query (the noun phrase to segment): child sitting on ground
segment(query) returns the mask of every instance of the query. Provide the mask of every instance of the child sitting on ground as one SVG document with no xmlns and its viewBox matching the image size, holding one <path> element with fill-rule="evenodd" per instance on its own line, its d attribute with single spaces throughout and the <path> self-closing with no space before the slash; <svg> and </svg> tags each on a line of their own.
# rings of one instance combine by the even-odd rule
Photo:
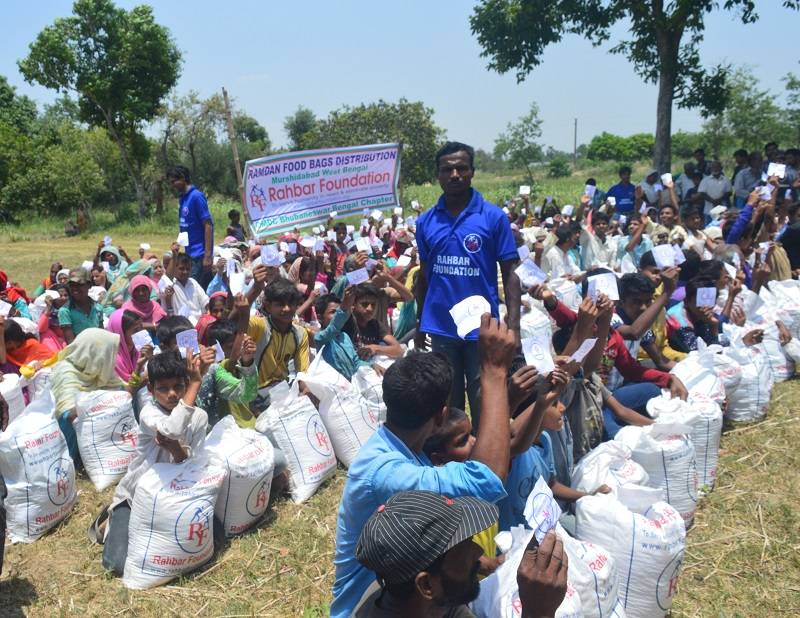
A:
<svg viewBox="0 0 800 618">
<path fill-rule="evenodd" d="M 360 366 L 370 365 L 359 357 L 351 339 L 343 330 L 349 319 L 352 311 L 355 298 L 355 287 L 348 287 L 344 293 L 344 297 L 342 301 L 334 294 L 328 294 L 318 299 L 315 308 L 322 329 L 314 335 L 314 341 L 324 360 L 346 378 L 350 380 Z M 379 375 L 383 375 L 383 368 L 378 365 L 372 366 Z"/>
<path fill-rule="evenodd" d="M 153 464 L 162 462 L 181 463 L 202 447 L 207 429 L 207 414 L 200 408 L 195 406 L 195 401 L 206 366 L 204 359 L 188 350 L 184 360 L 177 351 L 155 355 L 148 363 L 148 388 L 153 397 L 153 402 L 143 408 L 140 416 L 137 450 L 125 476 L 117 486 L 112 503 L 101 512 L 89 530 L 90 539 L 104 545 L 102 565 L 117 576 L 122 576 L 128 549 L 128 525 L 137 482 Z"/>
<path fill-rule="evenodd" d="M 352 312 L 356 325 L 353 342 L 361 359 L 367 360 L 376 355 L 381 355 L 393 358 L 398 358 L 403 355 L 403 350 L 399 343 L 380 322 L 376 317 L 379 297 L 382 293 L 373 283 L 365 282 L 354 287 L 354 303 Z"/>
<path fill-rule="evenodd" d="M 158 341 L 158 348 L 154 349 L 155 354 L 162 352 L 173 350 L 177 350 L 176 337 L 178 333 L 194 328 L 190 320 L 183 316 L 169 316 L 162 319 L 159 323 L 156 329 L 156 337 Z"/>
</svg>

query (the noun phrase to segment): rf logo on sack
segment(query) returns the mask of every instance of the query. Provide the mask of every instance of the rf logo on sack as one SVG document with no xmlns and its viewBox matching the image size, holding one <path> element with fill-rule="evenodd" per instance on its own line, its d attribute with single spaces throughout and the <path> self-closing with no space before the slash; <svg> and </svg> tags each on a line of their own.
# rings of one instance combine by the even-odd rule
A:
<svg viewBox="0 0 800 618">
<path fill-rule="evenodd" d="M 191 554 L 197 553 L 204 549 L 211 535 L 211 520 L 214 506 L 208 499 L 199 499 L 186 506 L 181 512 L 175 522 L 174 536 L 176 541 L 184 552 Z"/>
<path fill-rule="evenodd" d="M 319 415 L 315 414 L 310 417 L 307 423 L 306 432 L 309 445 L 319 454 L 328 457 L 331 455 L 331 448 L 329 438 L 326 430 Z"/>
<path fill-rule="evenodd" d="M 67 502 L 72 493 L 72 476 L 73 466 L 72 461 L 62 457 L 52 463 L 48 471 L 48 480 L 47 484 L 48 496 L 52 504 L 56 506 L 60 506 Z"/>
<path fill-rule="evenodd" d="M 246 502 L 246 509 L 249 515 L 253 517 L 260 516 L 267 507 L 272 480 L 272 475 L 271 473 L 261 478 L 251 489 Z"/>
</svg>

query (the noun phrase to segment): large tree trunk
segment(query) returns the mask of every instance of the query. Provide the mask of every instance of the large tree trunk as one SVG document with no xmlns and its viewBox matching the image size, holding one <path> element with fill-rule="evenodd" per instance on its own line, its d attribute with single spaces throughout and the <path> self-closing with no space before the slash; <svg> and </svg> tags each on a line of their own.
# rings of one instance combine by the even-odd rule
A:
<svg viewBox="0 0 800 618">
<path fill-rule="evenodd" d="M 131 180 L 133 182 L 139 210 L 139 215 L 142 219 L 147 213 L 147 205 L 144 185 L 141 176 L 134 167 L 131 159 L 123 136 L 117 130 L 109 115 L 103 111 L 106 117 L 106 122 L 109 133 L 111 137 L 118 145 L 123 162 Z"/>
<path fill-rule="evenodd" d="M 675 79 L 675 69 L 674 64 L 662 62 L 662 68 L 659 78 L 659 85 L 657 103 L 657 112 L 653 167 L 663 174 L 671 170 L 671 121 Z"/>
</svg>

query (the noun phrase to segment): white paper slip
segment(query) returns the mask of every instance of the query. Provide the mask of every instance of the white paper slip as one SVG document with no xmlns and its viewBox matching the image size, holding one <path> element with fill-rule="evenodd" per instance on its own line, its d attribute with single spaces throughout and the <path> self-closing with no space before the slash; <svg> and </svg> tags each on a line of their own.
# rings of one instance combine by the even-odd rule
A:
<svg viewBox="0 0 800 618">
<path fill-rule="evenodd" d="M 654 191 L 659 192 L 663 190 L 663 186 L 659 183 L 656 183 L 653 187 Z"/>
<path fill-rule="evenodd" d="M 295 255 L 297 252 L 298 243 L 296 242 L 288 242 L 287 245 L 287 252 L 291 255 Z"/>
<path fill-rule="evenodd" d="M 356 241 L 355 245 L 358 251 L 362 251 L 367 253 L 371 253 L 371 248 L 370 243 L 367 237 L 361 237 Z"/>
<path fill-rule="evenodd" d="M 491 307 L 488 301 L 483 297 L 478 295 L 474 295 L 466 298 L 453 306 L 449 311 L 457 327 L 457 335 L 463 339 L 467 337 L 471 332 L 480 327 L 481 317 L 484 313 L 491 313 Z"/>
<path fill-rule="evenodd" d="M 713 287 L 705 287 L 701 288 L 698 288 L 696 294 L 696 307 L 714 307 L 716 303 L 717 292 L 717 288 Z"/>
<path fill-rule="evenodd" d="M 176 241 L 178 245 L 183 247 L 187 247 L 189 244 L 188 232 L 180 232 L 177 237 Z"/>
<path fill-rule="evenodd" d="M 158 287 L 159 291 L 163 293 L 169 286 L 173 285 L 172 280 L 166 275 L 162 275 L 158 282 Z"/>
<path fill-rule="evenodd" d="M 403 268 L 411 264 L 411 257 L 406 255 L 402 255 L 397 259 L 396 264 L 397 266 Z"/>
<path fill-rule="evenodd" d="M 657 268 L 662 269 L 669 268 L 675 266 L 675 259 L 676 257 L 672 245 L 667 244 L 665 245 L 657 245 L 653 247 L 652 252 Z"/>
<path fill-rule="evenodd" d="M 195 353 L 200 353 L 197 330 L 193 329 L 189 329 L 176 334 L 176 344 L 182 355 L 186 357 L 184 352 L 187 347 Z"/>
<path fill-rule="evenodd" d="M 402 207 L 397 206 L 399 207 L 394 207 L 393 212 L 393 214 L 397 216 L 401 216 L 402 214 Z"/>
<path fill-rule="evenodd" d="M 322 232 L 322 228 L 318 226 L 316 226 L 312 228 L 312 230 L 313 234 L 318 235 Z"/>
<path fill-rule="evenodd" d="M 279 249 L 281 251 L 289 253 L 289 245 L 284 241 L 282 241 L 278 243 Z"/>
<path fill-rule="evenodd" d="M 526 196 L 531 194 L 531 187 L 527 185 L 521 185 L 519 188 L 519 195 L 522 196 Z"/>
<path fill-rule="evenodd" d="M 643 203 L 640 208 L 639 212 L 641 213 L 639 214 L 647 214 L 649 207 L 647 203 Z"/>
<path fill-rule="evenodd" d="M 349 285 L 356 285 L 365 282 L 369 280 L 369 276 L 368 272 L 366 268 L 361 268 L 356 270 L 346 273 L 346 277 L 348 281 Z"/>
<path fill-rule="evenodd" d="M 686 261 L 686 259 L 681 248 L 677 245 L 672 245 L 672 248 L 674 256 L 674 266 L 678 266 Z M 735 258 L 739 256 L 734 255 Z"/>
<path fill-rule="evenodd" d="M 141 330 L 131 335 L 131 339 L 136 349 L 137 350 L 141 350 L 145 346 L 149 345 L 152 346 L 153 342 L 149 333 L 147 330 Z"/>
<path fill-rule="evenodd" d="M 371 217 L 376 221 L 381 221 L 384 217 L 383 213 L 379 210 L 373 210 L 371 214 Z"/>
<path fill-rule="evenodd" d="M 572 215 L 574 210 L 574 206 L 572 205 L 566 204 L 562 209 L 561 214 L 565 216 L 570 216 Z"/>
<path fill-rule="evenodd" d="M 520 209 L 520 213 L 523 217 L 524 216 L 527 214 L 526 208 L 522 208 Z"/>
<path fill-rule="evenodd" d="M 736 279 L 737 275 L 738 272 L 736 268 L 730 264 L 726 263 L 723 263 L 726 271 L 727 273 L 731 278 L 732 279 Z"/>
<path fill-rule="evenodd" d="M 537 215 L 541 214 L 542 210 L 542 206 L 541 205 L 537 205 L 534 209 L 534 214 Z"/>
<path fill-rule="evenodd" d="M 151 245 L 148 243 L 140 243 L 139 248 L 143 250 L 143 251 L 147 251 L 151 249 Z"/>
<path fill-rule="evenodd" d="M 592 276 L 587 279 L 588 285 L 594 285 L 596 287 L 597 293 L 601 293 L 605 295 L 611 300 L 615 301 L 619 300 L 618 284 L 616 275 L 612 273 L 604 273 Z"/>
<path fill-rule="evenodd" d="M 251 247 L 255 246 L 256 243 L 254 239 L 249 239 L 247 240 L 247 244 L 250 248 Z"/>
<path fill-rule="evenodd" d="M 230 281 L 231 275 L 235 273 L 237 267 L 236 260 L 232 259 L 226 259 L 226 274 Z"/>
<path fill-rule="evenodd" d="M 302 246 L 309 249 L 314 247 L 315 245 L 315 240 L 313 236 L 304 235 L 300 241 L 301 246 Z"/>
<path fill-rule="evenodd" d="M 329 217 L 333 219 L 334 219 L 338 216 L 338 212 L 337 211 L 333 211 L 329 213 Z"/>
<path fill-rule="evenodd" d="M 91 272 L 94 266 L 94 262 L 90 261 L 84 261 L 82 264 L 82 268 L 88 272 Z"/>
<path fill-rule="evenodd" d="M 505 214 L 508 215 L 510 214 L 510 212 L 509 208 L 504 206 L 503 209 L 502 209 Z"/>
<path fill-rule="evenodd" d="M 606 199 L 606 201 L 609 205 L 614 206 L 616 205 L 616 198 L 613 196 L 608 196 Z"/>
<path fill-rule="evenodd" d="M 760 188 L 759 197 L 763 200 L 767 200 L 771 199 L 772 193 L 772 189 L 773 189 L 772 185 L 765 185 Z"/>
<path fill-rule="evenodd" d="M 731 257 L 734 266 L 738 269 L 741 267 L 741 261 L 739 256 L 737 253 L 733 253 Z"/>
<path fill-rule="evenodd" d="M 347 235 L 348 234 L 353 234 L 355 231 L 355 226 L 351 225 L 347 225 L 346 228 Z"/>
<path fill-rule="evenodd" d="M 535 285 L 543 283 L 547 278 L 547 274 L 543 271 L 530 259 L 524 259 L 521 263 L 515 270 L 515 272 L 519 278 L 521 283 L 525 288 L 529 288 Z"/>
<path fill-rule="evenodd" d="M 624 227 L 627 222 L 627 216 L 623 215 L 620 215 L 619 218 L 619 225 L 623 227 Z"/>
<path fill-rule="evenodd" d="M 547 375 L 555 369 L 555 365 L 549 349 L 549 343 L 546 338 L 530 337 L 521 340 L 522 348 L 526 363 L 528 365 L 534 366 L 541 375 Z"/>
<path fill-rule="evenodd" d="M 315 240 L 314 251 L 317 252 L 324 252 L 326 247 L 324 239 L 320 238 L 316 238 Z"/>
<path fill-rule="evenodd" d="M 671 184 L 673 181 L 672 174 L 670 173 L 665 173 L 661 175 L 661 182 L 665 185 Z"/>
<path fill-rule="evenodd" d="M 596 186 L 587 184 L 585 187 L 584 194 L 590 198 L 590 199 L 593 198 L 596 192 Z"/>
<path fill-rule="evenodd" d="M 105 272 L 110 272 L 110 263 L 107 261 L 102 261 L 101 264 L 102 267 Z"/>
<path fill-rule="evenodd" d="M 768 252 L 770 247 L 770 243 L 768 242 L 760 242 L 759 244 L 759 248 L 763 254 Z"/>
<path fill-rule="evenodd" d="M 225 358 L 225 354 L 219 342 L 220 341 L 216 341 L 214 346 L 215 352 L 215 362 L 222 362 Z"/>
<path fill-rule="evenodd" d="M 103 242 L 104 246 L 108 246 L 111 245 L 112 241 L 112 237 L 107 235 L 105 236 L 104 237 Z"/>
<path fill-rule="evenodd" d="M 229 283 L 230 293 L 234 296 L 243 292 L 245 283 L 245 272 L 236 272 L 229 274 Z"/>
<path fill-rule="evenodd" d="M 364 268 L 366 268 L 368 272 L 372 272 L 373 270 L 376 266 L 378 262 L 375 260 L 371 258 L 369 258 L 366 262 Z"/>
<path fill-rule="evenodd" d="M 540 475 L 527 499 L 523 513 L 525 519 L 532 530 L 537 541 L 541 543 L 548 532 L 553 529 L 561 516 L 562 512 L 549 487 L 547 481 Z"/>
<path fill-rule="evenodd" d="M 369 225 L 368 219 L 362 219 L 360 223 L 360 227 L 363 228 L 367 228 Z"/>
<path fill-rule="evenodd" d="M 592 349 L 597 341 L 596 337 L 590 339 L 586 339 L 575 352 L 571 355 L 570 359 L 579 363 L 583 362 L 585 357 Z"/>
<path fill-rule="evenodd" d="M 272 244 L 262 246 L 261 251 L 261 262 L 264 266 L 273 267 L 279 266 L 283 263 L 277 245 Z"/>
<path fill-rule="evenodd" d="M 530 255 L 530 251 L 528 247 L 527 246 L 523 244 L 518 247 L 517 250 L 520 260 L 526 260 L 529 256 Z"/>
<path fill-rule="evenodd" d="M 335 241 L 336 239 L 336 234 L 335 230 L 328 230 L 326 236 L 328 240 Z"/>
<path fill-rule="evenodd" d="M 546 200 L 545 200 L 547 204 L 551 204 L 552 203 L 554 198 L 551 196 L 546 196 Z"/>
<path fill-rule="evenodd" d="M 418 201 L 417 200 L 413 200 L 412 199 L 411 204 L 412 209 L 417 210 L 421 209 L 420 208 L 420 205 Z"/>
<path fill-rule="evenodd" d="M 7 301 L 0 300 L 0 316 L 8 316 L 10 312 L 13 307 L 10 303 L 6 302 Z"/>
<path fill-rule="evenodd" d="M 775 176 L 781 179 L 785 177 L 786 166 L 787 165 L 773 162 L 768 163 L 767 176 L 770 177 Z"/>
</svg>

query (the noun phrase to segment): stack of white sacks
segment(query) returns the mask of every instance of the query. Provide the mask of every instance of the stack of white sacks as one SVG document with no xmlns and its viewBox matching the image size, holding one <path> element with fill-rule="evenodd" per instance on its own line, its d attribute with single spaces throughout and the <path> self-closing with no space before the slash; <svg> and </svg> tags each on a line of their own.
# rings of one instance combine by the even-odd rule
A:
<svg viewBox="0 0 800 618">
<path fill-rule="evenodd" d="M 347 467 L 385 417 L 381 381 L 373 370 L 359 372 L 350 383 L 318 357 L 308 371 L 300 375 L 320 402 L 319 412 L 308 397 L 298 397 L 297 386 L 273 389 L 272 404 L 257 418 L 257 430 L 239 428 L 231 416 L 220 420 L 207 436 L 204 448 L 181 464 L 158 463 L 140 478 L 133 500 L 130 525 L 137 534 L 131 534 L 123 581 L 129 588 L 142 589 L 164 584 L 207 563 L 214 554 L 214 518 L 227 538 L 241 534 L 256 526 L 266 514 L 274 468 L 274 440 L 287 456 L 291 497 L 297 502 L 306 501 L 335 470 L 339 460 Z M 6 508 L 11 542 L 32 542 L 67 518 L 76 502 L 75 470 L 55 416 L 55 406 L 49 388 L 33 389 L 28 381 L 31 403 L 25 408 L 22 388 L 27 384 L 16 376 L 4 376 L 0 383 L 0 391 L 9 404 L 10 424 L 0 435 L 0 470 L 8 489 Z M 120 482 L 136 452 L 138 429 L 130 395 L 124 391 L 94 391 L 81 394 L 77 400 L 77 417 L 74 423 L 79 451 L 88 476 L 99 492 Z"/>
</svg>

